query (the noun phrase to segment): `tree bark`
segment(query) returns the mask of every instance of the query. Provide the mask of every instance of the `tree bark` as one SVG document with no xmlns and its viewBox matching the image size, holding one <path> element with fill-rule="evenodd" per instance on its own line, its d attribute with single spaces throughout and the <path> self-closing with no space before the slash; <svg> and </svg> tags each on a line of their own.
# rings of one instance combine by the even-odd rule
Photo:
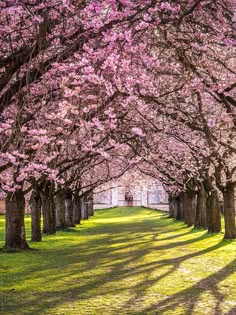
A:
<svg viewBox="0 0 236 315">
<path fill-rule="evenodd" d="M 55 212 L 55 206 L 54 202 L 53 193 L 52 182 L 51 184 L 50 182 L 45 185 L 44 189 L 41 193 L 42 210 L 43 216 L 43 233 L 48 234 L 55 234 L 56 232 Z"/>
<path fill-rule="evenodd" d="M 85 219 L 89 219 L 89 215 L 90 217 L 89 212 L 89 205 L 87 200 L 85 203 Z"/>
<path fill-rule="evenodd" d="M 94 216 L 94 209 L 93 198 L 91 201 L 91 216 Z"/>
<path fill-rule="evenodd" d="M 220 211 L 218 195 L 216 190 L 211 190 L 213 191 L 209 192 L 207 199 L 207 210 L 206 208 L 207 215 L 207 219 L 208 233 L 217 233 L 221 231 L 221 222 Z"/>
<path fill-rule="evenodd" d="M 36 242 L 40 242 L 42 240 L 41 227 L 41 203 L 40 192 L 36 190 L 33 190 L 31 194 L 30 200 L 31 216 L 31 240 Z"/>
<path fill-rule="evenodd" d="M 169 202 L 169 218 L 174 218 L 175 216 L 175 212 L 174 197 L 170 195 L 169 196 L 168 200 Z"/>
<path fill-rule="evenodd" d="M 235 215 L 234 194 L 234 189 L 233 185 L 228 185 L 228 188 L 227 185 L 223 193 L 224 205 L 224 213 L 225 229 L 225 233 L 224 237 L 227 239 L 234 239 L 236 238 L 236 234 Z"/>
<path fill-rule="evenodd" d="M 5 242 L 5 247 L 7 250 L 16 249 L 23 249 L 21 250 L 29 249 L 29 245 L 27 244 L 25 232 L 24 216 L 25 206 L 25 201 L 24 194 L 22 190 L 18 190 L 13 193 L 7 193 L 6 202 L 6 224 L 5 229 L 6 227 Z"/>
<path fill-rule="evenodd" d="M 54 198 L 55 206 L 56 225 L 56 229 L 64 229 L 66 228 L 65 211 L 65 203 L 64 194 L 64 190 L 62 190 L 56 194 Z M 58 189 L 61 189 L 61 187 L 58 187 Z"/>
<path fill-rule="evenodd" d="M 184 192 L 181 192 L 179 196 L 179 206 L 178 210 L 179 212 L 179 216 L 180 220 L 184 220 L 185 218 L 185 213 L 184 198 Z"/>
<path fill-rule="evenodd" d="M 195 220 L 196 208 L 196 193 L 192 191 L 185 191 L 184 194 L 183 201 L 184 199 L 184 222 L 189 226 L 195 225 L 194 224 Z"/>
<path fill-rule="evenodd" d="M 173 214 L 173 218 L 177 219 L 178 215 L 178 197 L 172 197 L 171 204 L 172 202 Z"/>
<path fill-rule="evenodd" d="M 197 194 L 196 212 L 195 223 L 195 227 L 200 227 L 207 228 L 207 221 L 206 210 L 207 194 L 204 186 L 202 182 L 201 184 L 200 182 L 199 187 Z"/>
<path fill-rule="evenodd" d="M 81 200 L 81 215 L 82 213 L 81 218 L 84 219 L 88 219 L 89 215 L 88 217 L 88 209 L 87 205 L 86 200 L 87 199 L 83 198 Z"/>
<path fill-rule="evenodd" d="M 88 215 L 90 216 L 94 216 L 93 200 L 92 195 L 91 194 L 90 197 L 88 199 Z"/>
<path fill-rule="evenodd" d="M 80 224 L 81 218 L 81 208 L 80 199 L 77 192 L 76 191 L 73 197 L 73 223 L 76 224 Z"/>
<path fill-rule="evenodd" d="M 65 192 L 65 222 L 67 227 L 74 227 L 75 225 L 73 223 L 73 206 L 72 197 L 72 193 L 70 189 L 66 189 Z"/>
<path fill-rule="evenodd" d="M 175 198 L 176 202 L 176 220 L 183 220 L 184 218 L 183 200 L 183 193 L 181 193 Z"/>
</svg>

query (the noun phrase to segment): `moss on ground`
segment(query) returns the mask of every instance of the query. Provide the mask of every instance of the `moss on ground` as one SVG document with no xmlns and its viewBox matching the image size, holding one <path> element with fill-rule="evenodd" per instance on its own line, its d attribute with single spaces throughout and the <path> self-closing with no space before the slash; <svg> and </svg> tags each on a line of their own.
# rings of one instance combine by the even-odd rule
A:
<svg viewBox="0 0 236 315">
<path fill-rule="evenodd" d="M 0 253 L 0 314 L 33 315 L 87 315 L 132 314 L 143 315 L 147 314 L 164 315 L 170 314 L 179 315 L 213 315 L 236 315 L 236 241 L 222 241 L 223 233 L 208 235 L 205 230 L 189 228 L 181 222 L 175 222 L 162 212 L 143 208 L 120 208 L 97 211 L 94 217 L 76 227 L 52 236 L 44 236 L 43 243 L 29 243 L 34 251 L 14 253 Z M 0 216 L 0 246 L 3 245 L 4 217 Z M 29 238 L 30 217 L 26 217 L 27 233 Z"/>
</svg>

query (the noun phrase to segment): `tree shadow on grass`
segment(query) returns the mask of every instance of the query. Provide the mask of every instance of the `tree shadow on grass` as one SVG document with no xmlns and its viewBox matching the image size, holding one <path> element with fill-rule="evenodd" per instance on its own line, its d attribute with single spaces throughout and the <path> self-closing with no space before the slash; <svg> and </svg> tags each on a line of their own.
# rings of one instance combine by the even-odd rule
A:
<svg viewBox="0 0 236 315">
<path fill-rule="evenodd" d="M 168 297 L 158 304 L 152 305 L 141 312 L 132 312 L 132 304 L 142 298 L 143 292 L 162 279 L 174 273 L 184 261 L 210 252 L 228 244 L 221 242 L 196 252 L 170 259 L 161 259 L 143 263 L 142 258 L 156 251 L 169 250 L 176 247 L 180 249 L 180 254 L 185 245 L 188 245 L 213 235 L 197 236 L 183 241 L 173 242 L 158 246 L 154 245 L 152 237 L 154 233 L 168 233 L 172 230 L 176 232 L 176 237 L 192 233 L 187 227 L 181 226 L 182 233 L 178 233 L 178 224 L 175 228 L 164 225 L 159 226 L 155 219 L 149 221 L 143 220 L 136 222 L 104 224 L 98 227 L 91 227 L 87 229 L 88 239 L 85 243 L 73 245 L 73 243 L 66 248 L 57 247 L 50 250 L 41 249 L 35 254 L 43 261 L 40 269 L 38 264 L 26 266 L 27 276 L 18 271 L 13 274 L 19 283 L 30 280 L 36 277 L 38 287 L 35 291 L 27 292 L 23 290 L 6 291 L 7 297 L 3 314 L 10 314 L 17 310 L 17 315 L 39 315 L 53 313 L 55 308 L 67 303 L 73 303 L 84 300 L 88 304 L 91 297 L 100 297 L 107 294 L 127 294 L 127 288 L 114 285 L 116 283 L 137 276 L 142 279 L 134 284 L 130 283 L 131 297 L 126 304 L 128 312 L 123 314 L 161 314 L 176 307 L 181 303 L 186 307 L 186 312 L 196 305 L 197 300 L 192 295 L 195 290 L 198 296 L 207 281 L 203 279 L 193 286 L 193 290 L 187 289 Z M 149 278 L 152 272 L 159 270 L 163 267 L 169 269 L 154 279 Z M 74 235 L 79 237 L 81 233 L 74 228 L 66 236 Z M 93 274 L 92 270 L 101 267 L 102 272 Z M 232 272 L 227 265 L 225 271 L 226 276 Z M 217 286 L 212 279 L 213 275 L 208 277 L 212 284 Z M 108 314 L 118 314 L 120 310 L 114 308 L 114 313 Z M 222 274 L 215 273 L 216 277 L 224 278 Z M 63 283 L 55 287 L 49 287 L 55 283 Z M 186 303 L 187 298 L 192 299 L 190 305 Z M 215 294 L 219 301 L 222 296 Z M 79 309 L 78 311 L 72 314 L 79 314 Z M 47 242 L 51 243 L 49 238 Z"/>
<path fill-rule="evenodd" d="M 166 277 L 174 274 L 180 267 L 184 262 L 190 259 L 198 257 L 211 252 L 222 247 L 227 245 L 228 242 L 222 241 L 217 244 L 199 251 L 188 254 L 171 259 L 166 259 L 160 260 L 153 264 L 152 268 L 149 268 L 145 278 L 143 282 L 139 283 L 136 288 L 133 288 L 133 296 L 128 302 L 126 306 L 128 308 L 137 301 L 142 301 L 144 292 L 145 292 L 159 281 Z M 163 267 L 170 267 L 165 273 L 161 274 L 156 277 L 152 278 L 152 271 L 156 271 Z M 155 310 L 159 312 L 154 314 L 162 314 L 160 310 L 162 308 L 162 304 L 159 310 L 159 307 Z M 153 310 L 152 307 L 146 311 L 151 311 Z M 172 300 L 172 296 L 168 299 Z M 175 307 L 171 304 L 170 311 L 171 307 Z M 169 310 L 168 308 L 163 311 Z M 150 314 L 145 312 L 144 314 Z M 136 313 L 140 315 L 142 313 Z M 195 291 L 194 289 L 193 287 L 193 291 Z"/>
<path fill-rule="evenodd" d="M 135 255 L 127 257 L 114 265 L 108 273 L 92 277 L 84 284 L 82 277 L 79 277 L 77 281 L 68 282 L 68 287 L 66 288 L 51 291 L 37 292 L 35 296 L 31 295 L 22 300 L 17 308 L 18 314 L 31 315 L 32 313 L 37 315 L 44 314 L 46 310 L 51 310 L 63 303 L 69 302 L 73 303 L 77 300 L 87 300 L 91 295 L 96 296 L 102 296 L 103 292 L 106 294 L 110 293 L 117 294 L 125 290 L 124 288 L 114 289 L 103 291 L 104 286 L 115 281 L 118 281 L 137 274 L 142 274 L 144 278 L 143 282 L 132 287 L 132 296 L 124 308 L 128 311 L 135 301 L 139 301 L 146 289 L 167 276 L 176 271 L 180 264 L 188 259 L 207 253 L 226 245 L 225 241 L 210 247 L 198 252 L 171 259 L 163 260 L 142 265 L 137 268 L 130 269 L 126 267 L 135 262 L 141 257 Z M 174 311 L 176 307 L 182 305 L 185 310 L 184 315 L 190 315 L 198 301 L 203 290 L 208 290 L 216 299 L 214 314 L 221 315 L 220 303 L 223 299 L 223 295 L 218 291 L 217 284 L 234 271 L 235 265 L 235 260 L 217 272 L 198 282 L 189 288 L 170 296 L 159 303 L 146 308 L 139 312 L 131 313 L 127 311 L 127 314 L 135 314 L 139 315 L 150 314 L 163 314 L 168 311 Z M 172 266 L 171 269 L 152 280 L 148 279 L 148 275 L 162 267 L 163 266 Z M 63 274 L 53 276 L 49 281 L 63 280 Z M 65 280 L 70 275 L 75 275 L 77 271 L 71 270 L 69 274 L 65 274 Z M 42 279 L 42 285 L 47 286 L 47 279 Z M 11 296 L 18 295 L 18 292 L 11 292 Z M 97 288 L 96 293 L 94 292 L 94 288 Z M 18 297 L 20 300 L 21 292 Z M 28 311 L 30 302 L 31 307 Z"/>
<path fill-rule="evenodd" d="M 117 259 L 123 259 L 113 265 L 111 269 L 108 273 L 92 277 L 84 284 L 82 276 L 78 277 L 79 281 L 75 283 L 68 282 L 68 288 L 66 289 L 40 292 L 35 292 L 35 297 L 30 294 L 29 298 L 20 299 L 21 292 L 9 292 L 13 298 L 19 294 L 18 298 L 21 300 L 18 306 L 18 314 L 31 315 L 32 313 L 37 314 L 45 314 L 45 310 L 51 310 L 62 303 L 69 302 L 73 302 L 77 299 L 85 299 L 89 297 L 94 288 L 97 288 L 97 296 L 102 295 L 102 287 L 110 282 L 118 281 L 130 276 L 134 276 L 138 274 L 142 274 L 144 278 L 143 282 L 132 288 L 132 297 L 125 307 L 128 309 L 134 301 L 139 300 L 144 291 L 158 281 L 176 271 L 182 262 L 193 257 L 199 256 L 219 248 L 227 244 L 226 242 L 222 242 L 198 252 L 171 259 L 166 259 L 146 264 L 140 265 L 130 269 L 128 266 L 136 263 L 140 257 L 140 253 L 136 252 L 131 255 L 126 255 L 122 258 L 118 254 Z M 229 264 L 219 272 L 207 278 L 202 280 L 191 288 L 184 290 L 179 293 L 169 297 L 157 305 L 153 305 L 139 313 L 133 314 L 161 314 L 168 310 L 171 310 L 181 304 L 187 305 L 186 301 L 191 301 L 185 314 L 191 314 L 191 310 L 197 300 L 196 296 L 202 292 L 202 289 L 210 280 L 211 286 L 214 285 L 225 276 L 229 275 L 232 271 Z M 75 276 L 77 271 L 82 272 L 84 271 L 71 269 L 67 273 L 53 274 L 54 276 L 43 279 L 39 285 L 47 287 L 51 281 L 56 281 L 59 279 L 63 281 L 63 276 L 65 281 L 70 275 Z M 89 263 L 88 269 L 92 267 L 91 260 L 94 265 L 99 264 L 100 259 L 94 251 L 93 256 L 84 254 L 83 258 L 78 255 L 70 260 L 72 266 L 80 257 Z M 163 274 L 152 280 L 148 280 L 148 275 L 164 266 L 172 266 L 172 268 Z M 125 288 L 121 288 L 109 292 L 116 294 Z M 148 254 L 152 250 L 145 245 L 147 249 L 142 252 Z M 216 292 L 215 295 L 218 300 L 222 300 L 222 296 Z M 110 255 L 110 251 L 106 251 L 105 256 Z M 31 307 L 28 312 L 29 302 Z M 72 247 L 73 252 L 77 249 Z M 66 255 L 70 256 L 69 251 Z M 192 295 L 194 291 L 194 300 Z M 55 273 L 55 269 L 51 270 Z M 104 252 L 102 256 L 104 257 Z"/>
<path fill-rule="evenodd" d="M 217 272 L 201 280 L 189 288 L 183 290 L 177 293 L 170 296 L 159 303 L 150 306 L 144 309 L 140 312 L 135 313 L 138 315 L 149 314 L 166 314 L 167 311 L 172 311 L 173 315 L 177 307 L 181 306 L 185 309 L 183 315 L 192 315 L 194 310 L 196 312 L 195 306 L 196 307 L 202 293 L 208 291 L 206 292 L 210 293 L 215 300 L 215 304 L 214 308 L 210 314 L 219 315 L 224 314 L 222 313 L 221 304 L 224 299 L 224 295 L 219 291 L 218 284 L 233 273 L 235 272 L 236 260 L 233 260 L 224 267 Z M 236 308 L 234 308 L 226 315 L 234 315 Z"/>
</svg>

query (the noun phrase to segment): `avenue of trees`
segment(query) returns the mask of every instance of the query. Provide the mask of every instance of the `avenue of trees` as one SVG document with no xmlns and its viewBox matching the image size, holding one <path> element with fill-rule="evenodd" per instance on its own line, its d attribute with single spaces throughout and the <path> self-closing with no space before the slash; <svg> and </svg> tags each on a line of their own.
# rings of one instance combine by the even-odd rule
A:
<svg viewBox="0 0 236 315">
<path fill-rule="evenodd" d="M 29 199 L 32 211 L 32 241 L 41 241 L 40 217 L 43 213 L 43 232 L 49 234 L 81 222 L 81 200 L 91 200 L 94 189 L 112 180 L 118 179 L 130 169 L 158 179 L 162 182 L 169 194 L 171 217 L 182 219 L 189 225 L 207 228 L 210 233 L 221 231 L 220 212 L 220 201 L 224 204 L 225 238 L 236 239 L 234 196 L 236 183 L 236 31 L 236 10 L 234 0 L 108 0 L 104 1 L 64 0 L 0 0 L 0 177 L 1 189 L 6 199 L 6 249 L 16 248 L 27 249 L 24 225 L 25 198 Z"/>
</svg>

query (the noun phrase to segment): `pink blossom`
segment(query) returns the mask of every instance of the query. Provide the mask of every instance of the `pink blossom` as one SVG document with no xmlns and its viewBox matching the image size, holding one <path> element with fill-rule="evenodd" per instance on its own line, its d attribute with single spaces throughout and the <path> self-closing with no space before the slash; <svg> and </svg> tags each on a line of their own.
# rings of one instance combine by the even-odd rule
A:
<svg viewBox="0 0 236 315">
<path fill-rule="evenodd" d="M 89 108 L 87 107 L 86 106 L 83 110 L 84 113 L 88 113 L 89 112 Z"/>
<path fill-rule="evenodd" d="M 131 129 L 133 133 L 140 136 L 144 136 L 143 132 L 140 128 L 136 127 L 134 127 Z"/>
<path fill-rule="evenodd" d="M 131 1 L 127 0 L 120 0 L 120 1 L 123 5 L 127 7 L 132 8 L 134 5 Z"/>
<path fill-rule="evenodd" d="M 216 124 L 215 119 L 211 118 L 208 118 L 207 123 L 209 128 L 213 128 L 215 125 Z"/>
<path fill-rule="evenodd" d="M 34 150 L 38 150 L 36 149 L 40 148 L 40 144 L 38 143 L 36 144 L 31 146 L 31 148 Z"/>
<path fill-rule="evenodd" d="M 60 133 L 63 131 L 63 128 L 61 127 L 57 127 L 56 130 L 59 134 Z"/>
<path fill-rule="evenodd" d="M 17 182 L 21 182 L 26 178 L 26 174 L 23 173 L 21 174 L 16 178 Z"/>
<path fill-rule="evenodd" d="M 8 137 L 9 136 L 12 134 L 12 130 L 9 129 L 5 131 L 5 133 Z"/>
<path fill-rule="evenodd" d="M 23 126 L 22 128 L 21 126 L 21 132 L 26 132 L 27 131 L 27 127 Z"/>
</svg>

